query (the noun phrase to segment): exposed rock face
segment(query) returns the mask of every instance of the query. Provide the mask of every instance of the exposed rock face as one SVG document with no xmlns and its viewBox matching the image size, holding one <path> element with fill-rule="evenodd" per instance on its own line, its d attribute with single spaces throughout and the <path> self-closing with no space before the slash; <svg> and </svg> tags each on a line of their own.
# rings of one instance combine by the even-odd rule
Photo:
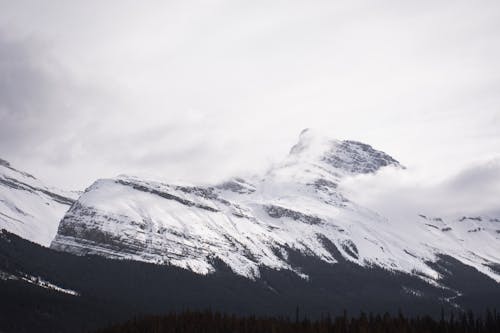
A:
<svg viewBox="0 0 500 333">
<path fill-rule="evenodd" d="M 9 162 L 0 159 L 0 227 L 17 234 L 22 237 L 48 247 L 55 236 L 60 221 L 70 206 L 77 199 L 78 193 L 74 192 L 68 192 L 47 186 L 28 173 L 20 171 L 12 167 Z"/>
<path fill-rule="evenodd" d="M 439 273 L 432 264 L 442 253 L 451 256 L 500 282 L 500 274 L 492 268 L 500 262 L 500 225 L 496 217 L 471 218 L 415 216 L 411 221 L 391 221 L 351 201 L 337 186 L 345 177 L 374 172 L 384 167 L 404 168 L 394 158 L 363 143 L 327 139 L 306 130 L 283 162 L 269 170 L 265 175 L 248 179 L 235 178 L 214 186 L 177 185 L 125 176 L 97 181 L 80 197 L 63 218 L 52 248 L 78 254 L 96 254 L 114 258 L 126 258 L 181 266 L 202 274 L 212 272 L 215 268 L 214 261 L 222 261 L 238 274 L 253 278 L 259 277 L 261 267 L 295 270 L 298 274 L 304 274 L 288 261 L 288 249 L 314 256 L 330 264 L 346 260 L 362 266 L 378 266 L 415 275 L 432 282 L 439 280 Z"/>
<path fill-rule="evenodd" d="M 391 165 L 396 166 L 400 166 L 398 161 L 383 152 L 375 150 L 369 145 L 354 141 L 343 141 L 325 154 L 323 160 L 334 167 L 340 169 L 345 170 L 351 173 L 371 173 L 376 172 L 379 168 Z"/>
</svg>

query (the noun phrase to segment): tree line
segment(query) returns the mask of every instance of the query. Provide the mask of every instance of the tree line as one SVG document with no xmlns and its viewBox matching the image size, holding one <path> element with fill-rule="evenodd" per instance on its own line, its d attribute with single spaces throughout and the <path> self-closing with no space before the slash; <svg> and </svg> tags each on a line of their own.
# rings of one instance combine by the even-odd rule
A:
<svg viewBox="0 0 500 333">
<path fill-rule="evenodd" d="M 452 313 L 446 316 L 443 311 L 439 320 L 429 316 L 406 317 L 401 312 L 397 315 L 384 314 L 378 315 L 362 313 L 356 317 L 351 317 L 346 314 L 334 317 L 327 315 L 315 320 L 299 318 L 298 310 L 294 318 L 282 317 L 237 316 L 208 310 L 203 312 L 195 311 L 185 311 L 181 313 L 170 313 L 166 315 L 138 317 L 121 324 L 97 331 L 96 333 L 214 333 L 496 333 L 500 332 L 500 315 L 495 310 L 486 312 L 479 316 L 471 312 L 458 314 Z"/>
</svg>

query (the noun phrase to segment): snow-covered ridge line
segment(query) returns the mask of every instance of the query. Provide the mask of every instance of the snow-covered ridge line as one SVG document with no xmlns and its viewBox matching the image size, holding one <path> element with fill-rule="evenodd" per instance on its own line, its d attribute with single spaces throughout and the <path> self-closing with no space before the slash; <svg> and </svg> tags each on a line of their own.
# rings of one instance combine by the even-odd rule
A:
<svg viewBox="0 0 500 333">
<path fill-rule="evenodd" d="M 28 191 L 39 192 L 44 194 L 50 197 L 55 201 L 62 204 L 71 205 L 75 200 L 66 196 L 52 192 L 44 188 L 36 187 L 10 177 L 3 176 L 0 179 L 0 184 L 10 187 L 15 189 Z"/>
<path fill-rule="evenodd" d="M 132 187 L 133 189 L 150 193 L 161 197 L 169 200 L 173 200 L 187 206 L 192 206 L 198 208 L 204 209 L 210 211 L 216 212 L 219 211 L 215 208 L 185 199 L 170 193 L 166 191 L 161 191 L 153 187 L 151 183 L 149 184 L 142 184 L 138 182 L 123 180 L 125 179 L 117 179 L 116 182 L 123 185 Z M 176 186 L 174 190 L 179 190 L 186 193 L 196 192 L 204 196 L 210 197 L 211 193 L 210 189 L 200 188 L 192 188 Z M 158 185 L 155 187 L 159 187 Z M 163 186 L 165 188 L 167 187 Z"/>
<path fill-rule="evenodd" d="M 52 243 L 52 248 L 77 254 L 97 254 L 112 258 L 132 259 L 180 266 L 201 274 L 207 274 L 215 271 L 214 258 L 222 261 L 238 274 L 251 278 L 258 278 L 262 267 L 292 270 L 303 276 L 308 275 L 289 261 L 288 251 L 298 251 L 331 264 L 347 261 L 365 267 L 378 266 L 393 271 L 414 275 L 437 284 L 441 276 L 430 263 L 437 261 L 441 254 L 449 255 L 500 282 L 500 272 L 494 269 L 500 262 L 500 217 L 476 217 L 450 216 L 436 217 L 418 216 L 418 206 L 413 217 L 403 221 L 393 221 L 351 201 L 338 185 L 347 177 L 374 172 L 387 167 L 404 168 L 396 159 L 368 145 L 354 141 L 340 141 L 319 136 L 308 130 L 303 132 L 285 160 L 265 173 L 248 179 L 236 178 L 211 186 L 186 186 L 126 176 L 96 181 L 78 200 L 65 215 L 60 224 L 57 235 Z"/>
<path fill-rule="evenodd" d="M 30 174 L 18 170 L 14 168 L 6 160 L 0 160 L 0 228 L 4 228 L 24 238 L 44 246 L 49 246 L 56 233 L 59 222 L 70 205 L 74 203 L 79 195 L 79 193 L 60 190 L 52 187 L 47 186 Z"/>
<path fill-rule="evenodd" d="M 15 172 L 19 173 L 28 178 L 35 179 L 33 180 L 37 179 L 32 175 L 26 172 L 21 171 L 14 168 L 13 168 L 9 162 L 0 158 L 0 166 L 6 167 L 7 168 Z"/>
</svg>

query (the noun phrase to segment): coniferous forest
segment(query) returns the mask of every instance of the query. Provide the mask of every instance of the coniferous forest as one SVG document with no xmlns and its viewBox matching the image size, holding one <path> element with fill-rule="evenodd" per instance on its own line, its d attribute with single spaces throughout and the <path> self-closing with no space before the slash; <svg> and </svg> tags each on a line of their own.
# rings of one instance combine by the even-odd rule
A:
<svg viewBox="0 0 500 333">
<path fill-rule="evenodd" d="M 222 267 L 216 274 L 202 276 L 180 268 L 129 261 L 112 260 L 93 256 L 76 256 L 47 249 L 8 233 L 3 233 L 0 239 L 0 271 L 14 275 L 22 272 L 31 276 L 40 276 L 55 284 L 78 292 L 79 296 L 70 295 L 31 284 L 19 279 L 0 280 L 0 332 L 48 332 L 91 332 L 105 328 L 102 332 L 240 332 L 355 332 L 363 326 L 366 332 L 500 332 L 498 315 L 493 309 L 499 309 L 500 296 L 497 282 L 483 278 L 478 272 L 452 261 L 442 261 L 444 275 L 453 274 L 453 287 L 468 293 L 454 299 L 455 305 L 435 300 L 446 295 L 415 278 L 393 274 L 378 270 L 358 268 L 347 263 L 331 266 L 291 253 L 291 258 L 310 272 L 311 280 L 307 281 L 286 272 L 262 272 L 267 285 L 239 277 Z M 401 291 L 401 285 L 424 291 L 433 297 L 414 297 Z M 457 308 L 471 310 L 475 315 L 458 314 Z M 212 314 L 204 309 L 232 315 Z M 346 316 L 343 320 L 342 310 L 346 308 Z M 398 309 L 402 309 L 404 316 L 398 315 Z M 161 315 L 158 317 L 143 317 L 146 315 Z M 301 308 L 295 315 L 296 304 Z M 364 311 L 367 315 L 359 316 L 360 311 Z M 206 330 L 200 329 L 206 321 Z M 440 322 L 442 308 L 444 313 Z"/>
<path fill-rule="evenodd" d="M 452 313 L 446 316 L 442 312 L 441 319 L 435 319 L 429 316 L 417 317 L 406 317 L 402 313 L 393 316 L 387 313 L 383 315 L 375 315 L 362 313 L 356 317 L 350 317 L 346 314 L 333 318 L 328 315 L 316 320 L 310 320 L 306 318 L 300 318 L 297 310 L 296 318 L 292 319 L 285 317 L 265 317 L 229 315 L 211 311 L 197 312 L 186 311 L 178 314 L 173 313 L 162 316 L 150 316 L 139 318 L 135 318 L 125 323 L 97 331 L 96 333 L 373 333 L 500 333 L 500 315 L 495 311 L 487 311 L 481 316 L 476 316 L 472 312 L 456 314 Z"/>
</svg>

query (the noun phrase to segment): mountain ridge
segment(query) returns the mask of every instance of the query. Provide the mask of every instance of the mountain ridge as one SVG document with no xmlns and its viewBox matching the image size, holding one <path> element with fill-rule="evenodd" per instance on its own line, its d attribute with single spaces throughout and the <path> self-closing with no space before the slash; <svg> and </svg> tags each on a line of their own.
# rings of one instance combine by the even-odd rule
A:
<svg viewBox="0 0 500 333">
<path fill-rule="evenodd" d="M 499 283 L 500 276 L 496 270 L 491 268 L 500 263 L 500 247 L 497 217 L 486 217 L 480 221 L 467 219 L 460 221 L 461 216 L 451 217 L 440 217 L 441 221 L 428 221 L 415 214 L 414 220 L 397 223 L 351 201 L 337 186 L 342 179 L 360 174 L 373 173 L 384 167 L 404 168 L 395 158 L 364 143 L 349 140 L 339 141 L 318 135 L 310 130 L 305 130 L 282 163 L 276 165 L 263 175 L 245 179 L 236 178 L 210 186 L 191 186 L 171 184 L 127 176 L 97 181 L 85 191 L 63 218 L 51 248 L 78 254 L 96 254 L 114 258 L 130 259 L 174 265 L 202 274 L 214 273 L 213 258 L 219 258 L 236 273 L 254 279 L 259 278 L 262 267 L 290 270 L 307 279 L 307 273 L 293 267 L 287 258 L 287 248 L 312 255 L 332 265 L 341 260 L 347 260 L 362 266 L 372 265 L 419 276 L 430 283 L 439 284 L 440 275 L 429 263 L 436 261 L 439 255 L 446 254 L 474 267 Z"/>
<path fill-rule="evenodd" d="M 25 238 L 36 242 L 41 245 L 48 246 L 55 236 L 60 221 L 68 209 L 76 200 L 79 194 L 78 192 L 70 192 L 47 186 L 31 174 L 14 168 L 7 160 L 0 159 L 0 227 L 15 233 Z"/>
</svg>

